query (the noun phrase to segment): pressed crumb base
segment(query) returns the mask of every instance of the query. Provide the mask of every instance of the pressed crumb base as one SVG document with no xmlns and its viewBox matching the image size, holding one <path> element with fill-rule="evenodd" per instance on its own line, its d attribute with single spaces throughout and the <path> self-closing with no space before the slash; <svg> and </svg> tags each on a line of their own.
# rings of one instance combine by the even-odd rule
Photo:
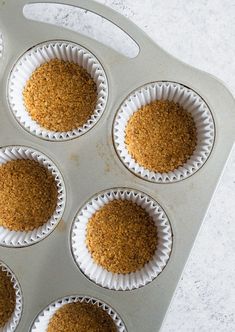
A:
<svg viewBox="0 0 235 332">
<path fill-rule="evenodd" d="M 40 126 L 52 131 L 63 132 L 72 130 L 84 125 L 88 120 L 94 111 L 97 100 L 97 88 L 94 81 L 86 70 L 77 64 L 55 59 L 53 59 L 37 68 L 32 74 L 27 82 L 23 92 L 24 101 L 26 108 L 32 119 L 36 121 Z"/>
<path fill-rule="evenodd" d="M 47 332 L 116 332 L 117 330 L 115 325 L 112 319 L 106 311 L 96 305 L 90 303 L 80 302 L 73 303 L 67 304 L 60 308 L 56 312 L 51 319 L 47 328 Z"/>
<path fill-rule="evenodd" d="M 128 151 L 135 161 L 145 168 L 151 171 L 163 173 L 172 171 L 183 165 L 192 155 L 195 149 L 197 141 L 196 128 L 194 121 L 190 113 L 183 109 L 179 104 L 172 101 L 164 100 L 157 100 L 145 106 L 144 106 L 132 115 L 127 124 L 126 129 L 125 143 Z"/>
<path fill-rule="evenodd" d="M 157 228 L 149 214 L 143 208 L 132 202 L 127 200 L 113 200 L 96 212 L 89 221 L 87 227 L 86 242 L 88 249 L 96 263 L 100 265 L 107 270 L 114 273 L 129 274 L 127 273 L 135 272 L 140 269 L 151 260 L 157 247 Z"/>
<path fill-rule="evenodd" d="M 16 297 L 14 287 L 9 276 L 8 276 L 6 271 L 2 271 L 0 266 L 0 328 L 4 326 L 7 323 L 15 309 L 16 299 Z"/>
<path fill-rule="evenodd" d="M 44 167 L 37 162 L 32 160 L 25 160 L 24 159 L 10 161 L 0 166 L 0 226 L 16 231 L 28 231 L 39 227 L 46 223 L 53 214 L 55 210 L 57 202 L 57 188 L 55 180 L 51 173 Z"/>
</svg>

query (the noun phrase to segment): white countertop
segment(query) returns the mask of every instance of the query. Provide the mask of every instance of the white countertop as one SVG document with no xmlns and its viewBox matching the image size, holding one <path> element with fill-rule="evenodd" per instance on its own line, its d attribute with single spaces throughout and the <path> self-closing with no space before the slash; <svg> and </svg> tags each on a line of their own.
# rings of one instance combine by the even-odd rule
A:
<svg viewBox="0 0 235 332">
<path fill-rule="evenodd" d="M 234 149 L 210 208 L 177 290 L 161 332 L 235 332 L 235 149 Z M 229 0 L 144 0 L 98 0 L 113 8 L 132 20 L 148 34 L 153 40 L 172 54 L 187 63 L 215 75 L 227 84 L 231 91 L 235 96 L 235 0 Z M 95 36 L 95 31 L 91 24 L 82 25 L 79 20 L 80 14 L 72 9 L 52 8 L 45 5 L 35 11 L 27 10 L 33 18 L 45 17 L 43 19 L 69 27 L 75 30 L 81 29 L 85 32 Z"/>
</svg>

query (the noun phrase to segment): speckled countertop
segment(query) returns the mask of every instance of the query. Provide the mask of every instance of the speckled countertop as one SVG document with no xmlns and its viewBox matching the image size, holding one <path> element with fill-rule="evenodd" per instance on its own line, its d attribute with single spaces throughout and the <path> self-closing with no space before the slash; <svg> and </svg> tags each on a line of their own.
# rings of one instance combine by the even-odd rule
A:
<svg viewBox="0 0 235 332">
<path fill-rule="evenodd" d="M 198 238 L 180 282 L 161 332 L 235 332 L 235 202 L 235 149 L 230 158 Z M 235 96 L 235 0 L 229 0 L 144 0 L 98 0 L 113 8 L 132 20 L 159 44 L 169 52 L 189 64 L 215 75 L 226 83 Z M 43 5 L 32 8 L 27 8 L 26 13 L 32 17 L 41 19 L 87 33 L 94 37 L 98 37 L 96 30 L 89 20 L 84 25 L 81 20 L 80 12 L 70 8 L 56 7 L 52 8 L 47 5 Z M 106 42 L 113 44 L 112 36 L 106 36 Z M 121 42 L 122 48 L 126 48 L 125 44 Z M 99 38 L 103 36 L 99 34 Z"/>
</svg>

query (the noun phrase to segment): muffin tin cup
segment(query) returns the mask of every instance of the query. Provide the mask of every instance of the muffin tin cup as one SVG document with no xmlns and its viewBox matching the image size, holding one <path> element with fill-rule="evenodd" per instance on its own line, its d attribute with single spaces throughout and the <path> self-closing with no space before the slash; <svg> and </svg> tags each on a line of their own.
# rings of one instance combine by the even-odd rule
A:
<svg viewBox="0 0 235 332">
<path fill-rule="evenodd" d="M 0 327 L 0 332 L 7 332 L 11 331 L 11 332 L 15 331 L 19 322 L 21 317 L 23 304 L 22 303 L 22 294 L 20 286 L 13 272 L 4 263 L 0 261 L 0 268 L 2 271 L 6 271 L 6 272 L 10 279 L 13 285 L 15 292 L 16 300 L 15 309 L 11 316 L 11 317 L 7 323 L 2 327 Z"/>
<path fill-rule="evenodd" d="M 38 228 L 31 231 L 12 231 L 4 227 L 0 226 L 0 245 L 11 247 L 22 247 L 30 245 L 38 242 L 50 234 L 59 222 L 62 216 L 64 209 L 66 196 L 64 182 L 60 173 L 58 169 L 51 160 L 41 153 L 31 148 L 20 146 L 12 146 L 8 147 L 0 148 L 0 164 L 6 163 L 12 160 L 23 159 L 28 159 L 33 160 L 37 162 L 46 168 L 53 176 L 56 182 L 58 195 L 57 200 L 57 205 L 55 210 L 53 214 L 49 220 L 44 224 Z"/>
<path fill-rule="evenodd" d="M 215 132 L 213 117 L 207 105 L 201 97 L 194 91 L 178 83 L 170 82 L 153 82 L 155 83 L 148 84 L 130 94 L 126 100 L 122 104 L 115 117 L 113 128 L 113 137 L 116 150 L 121 160 L 128 169 L 138 176 L 151 182 L 164 183 L 174 182 L 182 180 L 192 175 L 201 168 L 209 156 L 213 147 Z M 156 100 L 169 100 L 179 104 L 191 114 L 195 123 L 197 132 L 197 144 L 193 155 L 181 166 L 171 172 L 163 173 L 155 172 L 147 169 L 140 165 L 129 153 L 125 141 L 125 132 L 127 124 L 132 115 L 142 107 Z"/>
<path fill-rule="evenodd" d="M 117 332 L 125 332 L 127 331 L 123 322 L 117 313 L 110 306 L 103 302 L 97 299 L 92 297 L 75 295 L 76 296 L 68 296 L 60 299 L 56 301 L 51 304 L 40 313 L 39 314 L 34 321 L 30 330 L 32 332 L 46 332 L 48 327 L 49 322 L 52 317 L 58 309 L 59 309 L 63 306 L 70 303 L 81 302 L 91 303 L 94 305 L 96 305 L 101 308 L 109 314 L 116 326 L 117 330 Z"/>
<path fill-rule="evenodd" d="M 129 189 L 114 188 L 98 194 L 85 204 L 78 213 L 73 224 L 71 232 L 71 245 L 75 261 L 85 275 L 97 284 L 103 287 L 116 290 L 132 290 L 144 286 L 156 278 L 162 271 L 166 265 L 169 259 L 172 247 L 172 242 L 173 238 L 170 223 L 163 209 L 149 196 L 141 192 L 135 190 Z M 153 257 L 143 268 L 135 272 L 127 274 L 119 274 L 110 272 L 103 268 L 94 261 L 86 245 L 86 234 L 88 221 L 96 212 L 106 204 L 116 199 L 129 200 L 135 203 L 145 209 L 153 219 L 157 228 L 158 243 L 157 248 Z"/>
<path fill-rule="evenodd" d="M 106 75 L 100 63 L 91 52 L 79 45 L 71 42 L 63 41 L 48 41 L 35 46 L 25 53 L 16 63 L 11 73 L 8 84 L 8 98 L 10 107 L 17 121 L 27 130 L 33 134 L 44 139 L 57 141 L 70 139 L 81 136 L 94 126 L 101 116 L 106 106 L 108 95 L 108 88 Z M 23 90 L 28 80 L 32 74 L 38 67 L 53 59 L 58 59 L 75 63 L 86 69 L 93 79 L 97 86 L 97 92 L 98 96 L 96 106 L 92 115 L 84 125 L 71 131 L 63 132 L 50 131 L 40 126 L 40 124 L 33 120 L 27 110 L 24 104 L 23 94 Z"/>
</svg>

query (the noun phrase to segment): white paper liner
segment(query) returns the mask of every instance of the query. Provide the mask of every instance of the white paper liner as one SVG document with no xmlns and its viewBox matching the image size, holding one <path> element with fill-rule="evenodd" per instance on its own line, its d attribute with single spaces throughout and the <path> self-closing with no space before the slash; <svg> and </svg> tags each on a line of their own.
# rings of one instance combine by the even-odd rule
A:
<svg viewBox="0 0 235 332">
<path fill-rule="evenodd" d="M 4 264 L 4 263 L 0 261 L 0 269 L 7 272 L 7 274 L 11 280 L 12 283 L 15 290 L 16 299 L 16 303 L 14 312 L 13 312 L 11 317 L 7 323 L 1 328 L 0 326 L 0 332 L 14 332 L 19 322 L 21 317 L 23 304 L 22 303 L 22 294 L 20 286 L 14 274 L 9 268 L 9 267 Z"/>
<path fill-rule="evenodd" d="M 20 146 L 8 146 L 0 149 L 0 164 L 2 164 L 12 160 L 23 159 L 27 159 L 34 160 L 49 170 L 54 177 L 56 182 L 58 194 L 57 203 L 56 209 L 50 219 L 44 224 L 38 228 L 31 231 L 12 231 L 4 227 L 0 226 L 0 245 L 11 247 L 22 247 L 30 245 L 38 242 L 50 234 L 59 222 L 62 216 L 64 209 L 66 196 L 64 182 L 62 177 L 58 169 L 50 159 L 41 153 L 31 148 Z"/>
<path fill-rule="evenodd" d="M 49 41 L 40 44 L 27 51 L 18 61 L 15 65 L 10 76 L 8 84 L 8 97 L 10 106 L 13 113 L 18 121 L 26 130 L 39 137 L 49 140 L 68 140 L 82 135 L 94 126 L 101 116 L 107 103 L 108 91 L 107 79 L 104 71 L 99 61 L 88 50 L 77 44 L 65 41 Z M 25 86 L 32 73 L 42 64 L 53 59 L 58 59 L 71 62 L 76 63 L 83 67 L 90 74 L 97 86 L 98 99 L 94 112 L 86 123 L 82 126 L 76 129 L 66 132 L 57 132 L 48 130 L 42 127 L 35 121 L 31 117 L 25 107 L 22 93 Z"/>
<path fill-rule="evenodd" d="M 114 121 L 113 132 L 114 142 L 116 150 L 121 160 L 128 169 L 140 177 L 149 181 L 161 183 L 174 182 L 185 179 L 193 174 L 203 166 L 209 156 L 213 146 L 215 131 L 214 123 L 212 115 L 207 105 L 198 94 L 197 94 L 192 90 L 180 84 L 171 82 L 153 82 L 155 83 L 148 84 L 133 92 L 122 104 L 118 111 Z M 125 142 L 125 130 L 130 117 L 143 106 L 152 102 L 155 100 L 169 100 L 179 104 L 192 115 L 197 129 L 197 146 L 192 156 L 184 165 L 179 167 L 173 171 L 165 173 L 154 172 L 147 169 L 140 165 L 132 158 L 127 149 Z"/>
<path fill-rule="evenodd" d="M 56 301 L 51 304 L 40 313 L 39 314 L 34 321 L 30 330 L 32 332 L 46 332 L 48 327 L 49 322 L 50 320 L 57 310 L 66 304 L 76 302 L 82 302 L 91 303 L 100 307 L 104 310 L 110 315 L 114 322 L 116 326 L 117 330 L 117 332 L 125 332 L 127 331 L 123 322 L 119 316 L 115 311 L 113 311 L 115 310 L 105 303 L 97 299 L 92 297 L 75 295 L 74 296 L 70 296 L 62 298 Z"/>
<path fill-rule="evenodd" d="M 156 278 L 162 271 L 166 265 L 170 256 L 172 245 L 172 235 L 170 223 L 163 209 L 149 196 L 136 190 L 116 188 L 118 189 L 110 189 L 95 196 L 87 203 L 82 208 L 78 213 L 73 224 L 71 233 L 72 251 L 76 262 L 84 274 L 97 284 L 103 287 L 116 290 L 132 290 L 146 285 Z M 158 242 L 156 251 L 151 261 L 146 264 L 143 268 L 133 273 L 127 274 L 120 274 L 109 272 L 94 261 L 86 245 L 86 234 L 88 221 L 101 207 L 115 199 L 128 200 L 132 201 L 146 210 L 153 219 L 157 228 L 157 232 Z"/>
</svg>

